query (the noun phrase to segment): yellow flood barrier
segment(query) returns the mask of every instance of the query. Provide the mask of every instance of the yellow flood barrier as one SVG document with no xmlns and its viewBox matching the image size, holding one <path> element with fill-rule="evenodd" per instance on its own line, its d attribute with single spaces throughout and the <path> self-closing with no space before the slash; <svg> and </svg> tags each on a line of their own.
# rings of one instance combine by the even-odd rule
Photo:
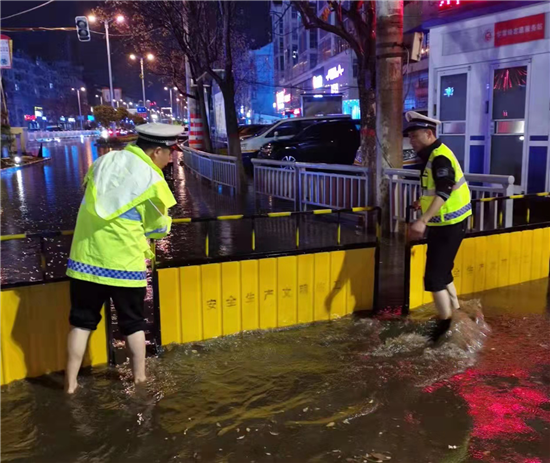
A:
<svg viewBox="0 0 550 463">
<path fill-rule="evenodd" d="M 16 380 L 32 377 L 63 370 L 66 363 L 66 345 L 69 328 L 69 316 L 70 306 L 69 285 L 67 281 L 60 282 L 20 286 L 2 290 L 0 295 L 1 309 L 0 321 L 1 343 L 0 385 L 4 385 Z M 90 339 L 84 365 L 99 365 L 108 363 L 108 348 L 104 310 L 102 310 L 102 320 Z"/>
<path fill-rule="evenodd" d="M 528 229 L 518 230 L 519 227 L 476 234 L 464 239 L 456 257 L 453 272 L 454 281 L 459 297 L 492 289 L 505 287 L 549 277 L 550 269 L 550 226 L 545 226 L 532 226 Z M 427 244 L 415 244 L 410 249 L 408 278 L 405 297 L 409 302 L 409 308 L 414 309 L 433 301 L 431 293 L 424 291 L 423 279 L 426 259 Z"/>
<path fill-rule="evenodd" d="M 372 309 L 375 305 L 377 277 L 377 246 L 373 245 L 321 252 L 287 254 L 279 256 L 158 269 L 158 281 L 162 344 L 193 342 L 250 330 L 277 328 L 342 317 L 355 311 Z"/>
</svg>

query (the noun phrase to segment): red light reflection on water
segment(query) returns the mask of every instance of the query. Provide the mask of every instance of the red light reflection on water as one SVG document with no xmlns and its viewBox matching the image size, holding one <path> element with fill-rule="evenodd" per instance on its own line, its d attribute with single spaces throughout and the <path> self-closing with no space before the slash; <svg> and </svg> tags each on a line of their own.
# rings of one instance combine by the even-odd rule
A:
<svg viewBox="0 0 550 463">
<path fill-rule="evenodd" d="M 541 333 L 550 333 L 550 324 L 547 318 L 529 317 L 531 319 L 508 320 L 501 326 L 492 323 L 493 332 L 488 341 L 477 365 L 449 379 L 424 388 L 424 392 L 431 393 L 445 386 L 454 388 L 469 405 L 469 413 L 473 421 L 469 452 L 474 459 L 482 461 L 524 463 L 542 463 L 541 459 L 529 456 L 522 452 L 516 453 L 518 448 L 530 443 L 531 447 L 535 449 L 544 445 L 544 435 L 539 426 L 533 427 L 534 423 L 544 422 L 546 429 L 550 423 L 550 389 L 548 383 L 542 379 L 542 369 L 547 369 L 550 365 L 548 342 Z M 500 452 L 504 452 L 505 457 L 496 457 Z"/>
</svg>

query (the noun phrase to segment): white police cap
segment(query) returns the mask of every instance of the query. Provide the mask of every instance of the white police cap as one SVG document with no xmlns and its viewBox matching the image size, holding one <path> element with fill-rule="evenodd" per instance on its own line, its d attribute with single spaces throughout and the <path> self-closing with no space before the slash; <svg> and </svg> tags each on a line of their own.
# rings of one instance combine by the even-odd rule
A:
<svg viewBox="0 0 550 463">
<path fill-rule="evenodd" d="M 166 124 L 160 123 L 148 123 L 136 126 L 136 130 L 139 139 L 142 139 L 149 142 L 163 144 L 167 146 L 172 146 L 176 144 L 178 137 L 182 136 L 183 127 L 179 125 Z"/>
<path fill-rule="evenodd" d="M 437 120 L 438 119 L 428 117 L 414 111 L 409 111 L 404 115 L 408 123 L 406 127 L 403 131 L 403 135 L 408 135 L 409 132 L 420 129 L 431 129 L 436 130 L 437 126 L 441 124 L 441 121 Z"/>
</svg>

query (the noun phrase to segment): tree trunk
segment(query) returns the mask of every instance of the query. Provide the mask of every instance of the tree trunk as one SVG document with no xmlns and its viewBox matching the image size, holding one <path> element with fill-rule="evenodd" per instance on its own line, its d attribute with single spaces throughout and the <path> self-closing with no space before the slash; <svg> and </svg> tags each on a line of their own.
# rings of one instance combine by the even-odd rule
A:
<svg viewBox="0 0 550 463">
<path fill-rule="evenodd" d="M 240 141 L 238 130 L 238 121 L 235 106 L 235 98 L 234 79 L 232 74 L 225 77 L 225 79 L 220 88 L 222 92 L 224 100 L 224 109 L 226 124 L 226 128 L 228 140 L 228 155 L 237 157 L 238 183 L 239 181 L 238 190 L 242 193 L 246 192 L 247 186 L 247 180 L 242 161 L 242 157 Z"/>
<path fill-rule="evenodd" d="M 382 183 L 382 168 L 399 168 L 403 166 L 402 142 L 403 82 L 402 72 L 403 66 L 403 4 L 403 0 L 385 0 L 376 2 L 376 39 L 377 43 L 376 90 L 376 106 L 377 110 L 376 125 L 377 146 L 378 154 L 377 173 L 379 197 L 379 203 L 383 211 L 382 222 L 383 230 L 389 230 L 390 220 L 389 186 L 387 181 Z"/>
<path fill-rule="evenodd" d="M 375 120 L 375 99 L 374 90 L 367 86 L 367 67 L 365 62 L 365 58 L 358 57 L 358 75 L 357 79 L 358 83 L 360 109 L 361 117 L 361 150 L 363 157 L 363 165 L 370 169 L 368 198 L 369 198 L 369 205 L 374 205 L 376 201 L 377 193 L 376 187 L 377 183 L 376 172 L 376 155 Z"/>
<path fill-rule="evenodd" d="M 212 144 L 210 134 L 210 130 L 207 113 L 206 104 L 204 93 L 204 86 L 202 82 L 199 82 L 197 85 L 195 94 L 197 98 L 197 105 L 198 103 L 200 117 L 202 121 L 203 133 L 203 148 L 206 152 L 213 153 Z"/>
</svg>

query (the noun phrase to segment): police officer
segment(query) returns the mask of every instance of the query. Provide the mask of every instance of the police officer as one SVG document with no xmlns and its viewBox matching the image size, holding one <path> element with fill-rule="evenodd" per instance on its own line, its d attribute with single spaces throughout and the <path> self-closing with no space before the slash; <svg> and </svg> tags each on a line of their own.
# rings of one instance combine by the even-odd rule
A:
<svg viewBox="0 0 550 463">
<path fill-rule="evenodd" d="M 450 327 L 453 309 L 460 309 L 452 274 L 455 258 L 466 231 L 466 219 L 472 215 L 470 191 L 459 163 L 453 152 L 436 137 L 437 126 L 442 122 L 410 110 L 406 115 L 407 125 L 403 134 L 409 137 L 411 145 L 423 162 L 421 181 L 422 191 L 420 201 L 415 205 L 421 209 L 423 215 L 410 226 L 410 239 L 421 239 L 427 230 L 427 256 L 424 280 L 425 290 L 432 292 L 439 318 L 430 336 L 434 344 Z"/>
<path fill-rule="evenodd" d="M 86 191 L 79 211 L 66 273 L 70 278 L 70 290 L 71 308 L 69 320 L 71 327 L 68 338 L 68 358 L 66 370 L 66 392 L 73 393 L 78 386 L 77 377 L 91 331 L 95 330 L 101 318 L 100 312 L 105 301 L 112 299 L 116 311 L 120 331 L 125 337 L 135 384 L 145 382 L 145 331 L 144 304 L 147 282 L 146 264 L 145 259 L 153 257 L 147 239 L 160 239 L 170 232 L 171 220 L 166 211 L 176 202 L 164 178 L 162 171 L 170 160 L 171 151 L 182 128 L 174 125 L 152 123 L 137 126 L 138 139 L 135 145 L 131 144 L 121 151 L 111 151 L 94 162 L 85 177 Z"/>
</svg>

